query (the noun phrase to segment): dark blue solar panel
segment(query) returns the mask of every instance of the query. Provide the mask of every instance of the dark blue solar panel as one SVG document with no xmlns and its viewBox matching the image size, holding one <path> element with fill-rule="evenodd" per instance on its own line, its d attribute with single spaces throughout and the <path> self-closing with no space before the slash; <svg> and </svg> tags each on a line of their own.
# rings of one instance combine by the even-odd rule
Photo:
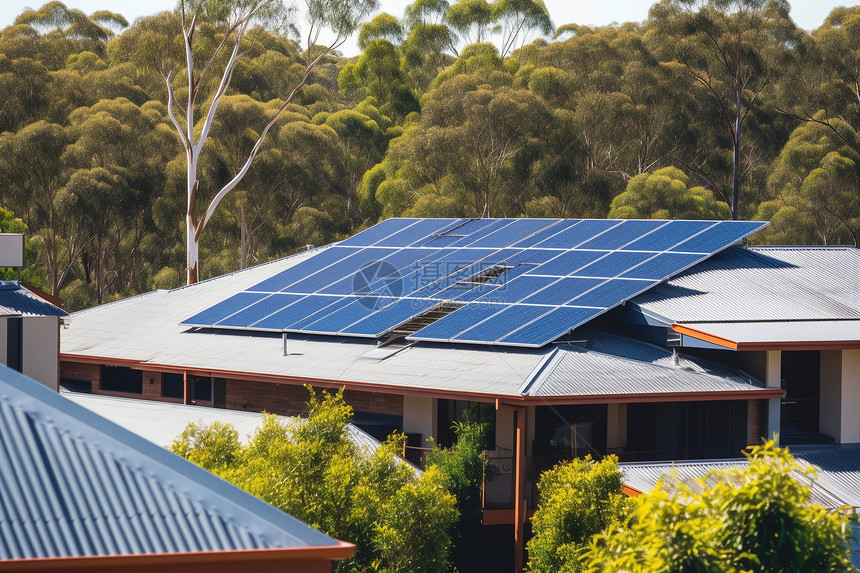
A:
<svg viewBox="0 0 860 573">
<path fill-rule="evenodd" d="M 602 310 L 567 307 L 558 307 L 525 326 L 498 341 L 504 344 L 540 347 L 563 335 L 567 334 L 573 329 L 600 314 Z"/>
<path fill-rule="evenodd" d="M 452 219 L 390 219 L 323 251 L 186 320 L 186 324 L 267 330 L 287 330 L 359 336 L 378 336 L 445 299 L 468 304 L 416 333 L 418 339 L 540 346 L 607 308 L 611 308 L 765 226 L 757 222 L 660 221 L 654 220 Z M 486 273 L 493 269 L 506 268 L 497 277 Z"/>
<path fill-rule="evenodd" d="M 534 292 L 546 287 L 558 279 L 554 277 L 538 277 L 527 275 L 523 275 L 510 281 L 491 293 L 487 294 L 481 301 L 490 302 L 516 303 L 533 294 Z"/>
<path fill-rule="evenodd" d="M 506 227 L 512 223 L 515 219 L 497 219 L 492 224 L 483 226 L 479 229 L 469 232 L 468 234 L 452 244 L 452 246 L 458 247 L 475 246 L 474 243 L 502 228 Z M 458 231 L 454 231 L 456 234 Z"/>
<path fill-rule="evenodd" d="M 325 269 L 282 289 L 287 292 L 312 294 L 324 288 L 346 276 L 351 276 L 369 263 L 379 260 L 397 250 L 392 248 L 375 248 L 362 250 L 342 260 L 331 265 Z"/>
<path fill-rule="evenodd" d="M 453 338 L 462 332 L 470 328 L 477 323 L 503 310 L 506 305 L 496 305 L 472 303 L 449 314 L 416 332 L 411 338 L 416 339 L 438 340 L 445 341 Z"/>
<path fill-rule="evenodd" d="M 572 274 L 576 276 L 583 276 L 612 278 L 624 273 L 629 269 L 644 262 L 648 259 L 654 257 L 654 253 L 642 252 L 635 252 L 615 251 L 576 271 Z"/>
<path fill-rule="evenodd" d="M 260 300 L 267 295 L 263 293 L 255 293 L 241 292 L 226 299 L 182 322 L 182 324 L 210 326 L 238 311 Z"/>
<path fill-rule="evenodd" d="M 520 302 L 524 304 L 536 304 L 561 305 L 582 294 L 600 284 L 604 280 L 600 279 L 572 277 L 565 277 L 567 278 L 555 279 L 556 282 L 526 298 Z"/>
<path fill-rule="evenodd" d="M 402 277 L 411 273 L 416 267 L 416 261 L 427 253 L 427 249 L 415 249 L 405 248 L 397 251 L 386 257 L 366 263 L 356 271 L 333 283 L 319 290 L 319 294 L 339 294 L 346 295 L 358 292 L 367 293 L 385 289 L 389 290 L 396 296 L 401 296 L 403 292 Z"/>
<path fill-rule="evenodd" d="M 305 277 L 320 271 L 332 264 L 360 251 L 360 248 L 335 246 L 321 251 L 309 258 L 251 287 L 247 290 L 271 293 L 279 291 Z"/>
<path fill-rule="evenodd" d="M 389 218 L 339 243 L 340 246 L 358 246 L 363 247 L 372 245 L 378 241 L 387 237 L 403 229 L 416 223 L 417 219 L 399 218 Z"/>
<path fill-rule="evenodd" d="M 300 330 L 310 324 L 317 321 L 343 307 L 354 302 L 355 298 L 351 296 L 346 296 L 342 298 L 332 297 L 327 297 L 331 302 L 327 305 L 314 312 L 309 313 L 304 316 L 285 325 L 283 329 L 288 329 L 294 331 Z"/>
<path fill-rule="evenodd" d="M 633 242 L 623 247 L 624 250 L 663 251 L 667 250 L 676 245 L 683 240 L 715 224 L 713 221 L 670 221 L 669 223 Z"/>
<path fill-rule="evenodd" d="M 477 232 L 484 228 L 498 223 L 499 219 L 472 219 L 466 221 L 462 224 L 448 229 L 444 235 L 435 238 L 425 243 L 423 246 L 434 247 L 446 247 L 451 245 L 469 235 Z"/>
<path fill-rule="evenodd" d="M 492 342 L 508 334 L 513 330 L 534 320 L 551 311 L 551 307 L 543 306 L 515 305 L 505 309 L 455 337 L 454 341 Z"/>
<path fill-rule="evenodd" d="M 662 253 L 657 255 L 646 263 L 630 270 L 620 276 L 623 278 L 638 278 L 658 280 L 662 280 L 667 277 L 672 276 L 682 271 L 703 259 L 703 255 L 692 254 L 666 253 Z"/>
<path fill-rule="evenodd" d="M 311 295 L 300 299 L 294 303 L 281 310 L 274 313 L 258 322 L 253 325 L 254 329 L 273 330 L 279 331 L 285 329 L 290 325 L 309 315 L 319 311 L 339 301 L 339 297 L 315 295 Z"/>
<path fill-rule="evenodd" d="M 530 248 L 522 250 L 517 254 L 511 257 L 505 261 L 505 264 L 512 265 L 526 264 L 533 265 L 541 264 L 559 256 L 559 250 L 542 249 Z"/>
<path fill-rule="evenodd" d="M 532 274 L 556 276 L 566 276 L 608 254 L 606 251 L 570 251 L 559 254 L 553 259 L 529 270 L 527 274 Z"/>
<path fill-rule="evenodd" d="M 766 226 L 767 222 L 723 221 L 671 249 L 671 251 L 701 253 L 710 255 L 724 248 Z"/>
<path fill-rule="evenodd" d="M 540 248 L 560 248 L 567 249 L 576 247 L 580 244 L 591 239 L 596 235 L 605 231 L 619 224 L 618 220 L 598 220 L 589 219 L 583 220 L 567 229 L 556 234 L 535 245 Z"/>
<path fill-rule="evenodd" d="M 423 266 L 404 278 L 404 293 L 419 297 L 431 297 L 436 296 L 443 290 L 458 281 L 463 280 L 494 266 L 494 262 L 482 260 L 495 252 L 489 249 L 468 249 L 453 252 Z"/>
<path fill-rule="evenodd" d="M 453 226 L 459 219 L 424 219 L 418 221 L 414 224 L 374 243 L 374 246 L 406 246 L 425 241 Z"/>
<path fill-rule="evenodd" d="M 634 241 L 643 235 L 656 229 L 666 224 L 666 222 L 661 220 L 625 220 L 619 225 L 612 228 L 592 239 L 581 244 L 578 248 L 587 249 L 595 249 L 614 250 Z"/>
<path fill-rule="evenodd" d="M 453 291 L 454 287 L 449 287 L 445 292 L 445 299 L 455 300 L 459 302 L 467 302 L 475 300 L 495 291 L 497 289 L 501 287 L 501 284 L 493 284 L 489 282 L 484 284 L 474 286 L 470 289 L 464 289 Z"/>
<path fill-rule="evenodd" d="M 559 220 L 553 219 L 514 219 L 507 225 L 501 228 L 494 227 L 492 232 L 485 236 L 471 243 L 470 246 L 479 247 L 494 247 L 499 248 L 508 247 L 552 225 Z"/>
<path fill-rule="evenodd" d="M 324 317 L 317 321 L 306 326 L 303 331 L 335 334 L 348 327 L 354 323 L 365 318 L 375 312 L 382 309 L 396 301 L 396 299 L 389 297 L 362 297 Z"/>
<path fill-rule="evenodd" d="M 378 337 L 439 303 L 424 299 L 401 299 L 393 304 L 344 329 L 343 333 L 371 336 Z"/>
<path fill-rule="evenodd" d="M 276 293 L 269 296 L 218 322 L 216 326 L 225 326 L 246 327 L 291 304 L 301 298 L 302 295 Z"/>
<path fill-rule="evenodd" d="M 572 300 L 568 304 L 574 306 L 583 306 L 607 308 L 611 308 L 649 288 L 654 285 L 657 281 L 639 281 L 623 279 L 612 279 L 604 283 L 592 290 Z"/>
<path fill-rule="evenodd" d="M 516 247 L 532 247 L 560 232 L 579 223 L 580 219 L 567 219 L 565 220 L 561 220 L 555 224 L 547 227 L 539 232 L 516 243 Z"/>
</svg>

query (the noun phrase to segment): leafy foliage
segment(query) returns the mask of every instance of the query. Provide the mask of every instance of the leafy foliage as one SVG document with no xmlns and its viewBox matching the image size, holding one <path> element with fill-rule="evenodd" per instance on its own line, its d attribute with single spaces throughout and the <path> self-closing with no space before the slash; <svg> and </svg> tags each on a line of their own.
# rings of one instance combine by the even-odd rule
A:
<svg viewBox="0 0 860 573">
<path fill-rule="evenodd" d="M 206 278 L 340 239 L 389 216 L 674 217 L 727 218 L 723 203 L 738 217 L 771 220 L 771 226 L 753 239 L 773 243 L 858 244 L 859 216 L 860 106 L 858 101 L 860 9 L 835 8 L 819 28 L 808 33 L 793 26 L 785 0 L 662 0 L 654 4 L 646 22 L 599 27 L 562 23 L 550 42 L 552 20 L 541 0 L 415 0 L 401 19 L 385 13 L 371 19 L 372 1 L 311 1 L 310 40 L 321 26 L 343 32 L 361 27 L 362 54 L 352 59 L 299 40 L 289 12 L 274 0 L 188 0 L 180 10 L 140 18 L 131 25 L 119 14 L 102 11 L 88 15 L 55 1 L 25 12 L 0 34 L 0 201 L 28 226 L 28 278 L 77 309 L 152 289 L 178 286 L 187 269 L 188 162 L 166 108 L 171 74 L 175 118 L 193 123 L 182 131 L 202 135 L 211 103 L 219 101 L 204 148 L 199 149 L 194 220 L 208 219 L 198 247 Z M 190 85 L 182 30 L 199 11 L 191 51 L 196 63 Z M 239 31 L 244 35 L 223 94 L 218 75 L 231 60 L 229 50 Z M 305 87 L 293 96 L 256 149 L 266 127 L 298 84 Z M 235 185 L 208 214 L 203 210 L 228 186 Z M 238 184 L 233 178 L 257 154 Z"/>
<path fill-rule="evenodd" d="M 311 389 L 307 418 L 282 422 L 274 415 L 265 416 L 261 426 L 243 447 L 233 426 L 216 423 L 206 427 L 190 424 L 171 446 L 171 450 L 329 535 L 356 544 L 355 557 L 337 564 L 336 571 L 357 572 L 371 569 L 393 573 L 433 573 L 447 571 L 452 529 L 458 515 L 455 497 L 446 489 L 450 479 L 437 467 L 431 466 L 422 474 L 396 459 L 395 454 L 402 451 L 405 436 L 394 434 L 376 451 L 363 451 L 350 440 L 347 425 L 352 417 L 352 408 L 344 402 L 342 390 L 335 394 L 324 393 L 320 397 Z"/>
<path fill-rule="evenodd" d="M 854 571 L 849 557 L 848 544 L 851 534 L 847 515 L 841 511 L 831 512 L 810 502 L 810 489 L 799 482 L 795 477 L 814 475 L 813 470 L 802 466 L 785 450 L 770 442 L 747 451 L 749 467 L 714 473 L 692 484 L 672 480 L 662 482 L 651 494 L 641 496 L 635 509 L 624 527 L 613 527 L 593 539 L 587 559 L 588 571 L 668 572 L 672 571 L 739 572 Z"/>
<path fill-rule="evenodd" d="M 584 570 L 583 558 L 588 553 L 590 538 L 606 529 L 618 527 L 632 508 L 632 503 L 622 492 L 621 477 L 615 456 L 609 456 L 598 462 L 588 456 L 563 462 L 542 474 L 538 483 L 540 502 L 531 521 L 534 535 L 528 544 L 528 570 L 535 573 L 565 572 L 572 573 Z"/>
</svg>

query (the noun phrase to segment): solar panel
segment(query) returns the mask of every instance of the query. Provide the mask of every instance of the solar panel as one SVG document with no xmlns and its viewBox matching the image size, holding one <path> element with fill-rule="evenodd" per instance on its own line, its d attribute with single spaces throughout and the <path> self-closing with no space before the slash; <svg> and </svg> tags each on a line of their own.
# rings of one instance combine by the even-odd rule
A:
<svg viewBox="0 0 860 573">
<path fill-rule="evenodd" d="M 764 227 L 765 222 L 711 221 L 513 219 L 398 219 L 388 219 L 334 246 L 328 248 L 187 319 L 184 324 L 207 327 L 298 332 L 379 338 L 447 300 L 462 306 L 408 336 L 409 340 L 525 346 L 541 346 Z"/>
</svg>

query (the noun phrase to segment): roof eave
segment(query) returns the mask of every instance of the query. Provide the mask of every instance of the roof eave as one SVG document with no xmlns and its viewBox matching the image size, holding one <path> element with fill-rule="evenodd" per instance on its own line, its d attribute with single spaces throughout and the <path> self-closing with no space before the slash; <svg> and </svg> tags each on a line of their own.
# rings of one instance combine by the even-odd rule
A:
<svg viewBox="0 0 860 573">
<path fill-rule="evenodd" d="M 775 341 L 758 340 L 754 341 L 732 340 L 699 330 L 683 324 L 673 323 L 671 327 L 674 332 L 731 350 L 740 351 L 760 351 L 783 350 L 789 351 L 812 350 L 839 350 L 860 349 L 860 340 L 809 340 Z"/>
<path fill-rule="evenodd" d="M 355 544 L 336 540 L 337 544 L 322 546 L 296 547 L 225 551 L 211 551 L 120 555 L 56 557 L 27 559 L 0 560 L 0 571 L 46 571 L 50 570 L 77 571 L 88 571 L 106 569 L 164 567 L 176 566 L 189 567 L 205 564 L 207 570 L 218 571 L 217 566 L 222 565 L 231 569 L 245 564 L 257 567 L 281 564 L 294 564 L 298 561 L 340 560 L 352 557 L 355 551 Z"/>
</svg>

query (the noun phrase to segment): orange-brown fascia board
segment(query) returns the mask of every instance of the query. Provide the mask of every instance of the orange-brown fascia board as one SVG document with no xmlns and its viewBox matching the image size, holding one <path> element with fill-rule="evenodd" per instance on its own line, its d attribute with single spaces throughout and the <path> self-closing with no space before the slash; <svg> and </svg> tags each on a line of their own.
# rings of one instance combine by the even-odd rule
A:
<svg viewBox="0 0 860 573">
<path fill-rule="evenodd" d="M 860 349 L 860 339 L 856 340 L 805 340 L 783 341 L 748 341 L 732 340 L 683 324 L 673 323 L 671 327 L 675 332 L 732 350 L 739 351 L 757 351 L 780 350 L 792 351 L 807 350 L 837 350 Z"/>
<path fill-rule="evenodd" d="M 230 379 L 302 385 L 306 383 L 315 387 L 337 389 L 343 388 L 360 391 L 448 399 L 455 399 L 494 403 L 500 408 L 546 405 L 663 402 L 686 402 L 693 401 L 765 399 L 781 397 L 784 391 L 779 388 L 759 388 L 747 390 L 700 392 L 653 393 L 602 394 L 555 396 L 522 396 L 481 394 L 448 390 L 439 390 L 373 383 L 287 376 L 267 373 L 242 372 L 226 370 L 197 369 L 135 361 L 123 361 L 77 355 L 60 356 L 63 361 L 125 365 L 141 370 L 180 373 Z"/>
<path fill-rule="evenodd" d="M 26 559 L 0 560 L 0 571 L 51 571 L 68 570 L 81 571 L 111 569 L 116 570 L 120 568 L 134 570 L 188 568 L 204 565 L 207 571 L 233 570 L 243 565 L 269 567 L 279 564 L 286 565 L 299 561 L 336 560 L 348 559 L 355 554 L 355 544 L 338 541 L 336 545 L 223 551 L 214 551 L 94 556 L 57 557 Z"/>
</svg>

